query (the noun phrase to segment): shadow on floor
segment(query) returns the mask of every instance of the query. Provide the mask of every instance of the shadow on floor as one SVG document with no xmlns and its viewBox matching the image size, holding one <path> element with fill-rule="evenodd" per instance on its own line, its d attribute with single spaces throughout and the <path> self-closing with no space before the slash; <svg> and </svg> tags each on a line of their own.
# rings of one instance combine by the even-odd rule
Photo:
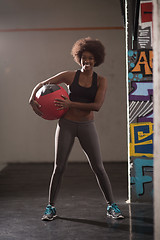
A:
<svg viewBox="0 0 160 240">
<path fill-rule="evenodd" d="M 153 209 L 152 204 L 126 204 L 127 196 L 127 163 L 106 163 L 105 166 L 111 181 L 116 201 L 125 217 L 123 220 L 114 220 L 106 216 L 106 206 L 101 192 L 94 176 L 87 163 L 68 164 L 64 177 L 63 183 L 58 197 L 56 207 L 59 215 L 54 221 L 48 222 L 40 221 L 48 200 L 48 190 L 49 182 L 52 170 L 52 164 L 39 164 L 10 164 L 0 172 L 0 224 L 1 228 L 0 235 L 0 239 L 7 240 L 39 240 L 43 239 L 50 240 L 101 240 L 116 240 L 120 239 L 127 240 L 149 240 L 153 239 Z"/>
</svg>

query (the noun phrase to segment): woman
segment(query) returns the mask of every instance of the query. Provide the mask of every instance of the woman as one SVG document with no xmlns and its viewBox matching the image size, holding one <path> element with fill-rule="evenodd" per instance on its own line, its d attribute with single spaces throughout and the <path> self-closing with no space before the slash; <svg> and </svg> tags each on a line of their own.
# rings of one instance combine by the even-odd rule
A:
<svg viewBox="0 0 160 240">
<path fill-rule="evenodd" d="M 107 82 L 105 78 L 96 74 L 92 69 L 104 62 L 105 52 L 104 47 L 100 41 L 89 38 L 79 39 L 73 46 L 71 53 L 77 63 L 81 66 L 81 70 L 75 71 L 68 71 L 62 72 L 40 83 L 34 88 L 29 101 L 35 113 L 41 116 L 42 114 L 40 106 L 34 99 L 37 91 L 45 84 L 56 84 L 65 83 L 69 89 L 69 99 L 63 96 L 63 100 L 57 99 L 55 101 L 55 105 L 60 109 L 68 108 L 67 113 L 58 121 L 55 137 L 55 150 L 56 156 L 53 173 L 51 177 L 49 192 L 49 200 L 44 214 L 41 220 L 53 220 L 56 216 L 55 202 L 61 183 L 63 173 L 65 169 L 66 163 L 74 142 L 75 137 L 78 138 L 84 152 L 85 152 L 91 167 L 97 179 L 99 185 L 105 198 L 107 205 L 107 215 L 117 219 L 124 218 L 116 204 L 114 202 L 111 185 L 109 179 L 102 162 L 99 142 L 94 122 L 94 111 L 99 111 L 104 101 L 107 86 Z"/>
</svg>

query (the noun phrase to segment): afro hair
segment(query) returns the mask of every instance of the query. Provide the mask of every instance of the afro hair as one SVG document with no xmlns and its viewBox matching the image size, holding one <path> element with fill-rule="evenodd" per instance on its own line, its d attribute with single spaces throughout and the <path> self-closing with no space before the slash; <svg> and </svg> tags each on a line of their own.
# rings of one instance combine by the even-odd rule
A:
<svg viewBox="0 0 160 240">
<path fill-rule="evenodd" d="M 95 40 L 89 37 L 85 38 L 83 38 L 76 41 L 72 48 L 71 53 L 76 63 L 77 62 L 80 66 L 81 64 L 81 60 L 82 54 L 84 51 L 88 51 L 88 52 L 92 53 L 95 59 L 95 67 L 98 66 L 104 62 L 105 54 L 105 49 L 102 43 L 97 39 L 95 39 Z"/>
</svg>

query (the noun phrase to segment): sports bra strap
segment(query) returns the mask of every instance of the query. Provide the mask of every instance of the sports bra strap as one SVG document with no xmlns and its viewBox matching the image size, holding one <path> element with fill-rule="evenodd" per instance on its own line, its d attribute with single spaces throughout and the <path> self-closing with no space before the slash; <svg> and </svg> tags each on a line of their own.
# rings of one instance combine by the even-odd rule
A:
<svg viewBox="0 0 160 240">
<path fill-rule="evenodd" d="M 74 82 L 76 82 L 77 84 L 80 74 L 80 72 L 82 71 L 78 70 L 77 70 L 74 78 Z"/>
<path fill-rule="evenodd" d="M 97 87 L 97 73 L 93 72 L 93 78 L 92 85 L 96 85 Z"/>
</svg>

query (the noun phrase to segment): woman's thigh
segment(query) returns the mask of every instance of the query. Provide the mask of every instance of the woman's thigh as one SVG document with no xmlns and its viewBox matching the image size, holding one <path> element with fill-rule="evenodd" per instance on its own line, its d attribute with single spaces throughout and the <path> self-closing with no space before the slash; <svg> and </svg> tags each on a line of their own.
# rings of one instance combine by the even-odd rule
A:
<svg viewBox="0 0 160 240">
<path fill-rule="evenodd" d="M 103 166 L 101 154 L 100 144 L 99 139 L 96 128 L 94 122 L 89 122 L 89 123 L 85 125 L 85 124 L 81 126 L 78 130 L 78 137 L 81 145 L 89 161 L 93 168 L 93 169 L 98 168 Z"/>
<path fill-rule="evenodd" d="M 75 131 L 74 126 L 64 119 L 60 119 L 57 125 L 55 136 L 55 162 L 57 166 L 64 166 L 67 160 L 73 145 L 75 137 Z"/>
</svg>

